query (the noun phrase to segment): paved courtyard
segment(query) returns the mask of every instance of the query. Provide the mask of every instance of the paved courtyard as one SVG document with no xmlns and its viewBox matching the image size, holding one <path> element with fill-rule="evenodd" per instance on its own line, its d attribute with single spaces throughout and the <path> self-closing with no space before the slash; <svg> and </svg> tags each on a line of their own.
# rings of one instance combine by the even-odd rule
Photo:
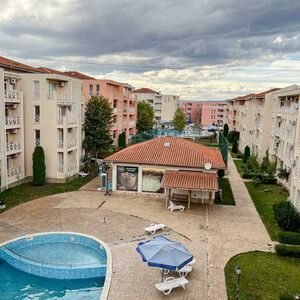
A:
<svg viewBox="0 0 300 300">
<path fill-rule="evenodd" d="M 227 299 L 224 272 L 224 267 L 230 258 L 238 253 L 254 250 L 266 250 L 270 239 L 257 213 L 245 186 L 237 171 L 231 157 L 228 164 L 229 173 L 228 177 L 232 185 L 233 192 L 237 203 L 236 207 L 219 205 L 208 207 L 194 204 L 189 211 L 170 213 L 164 206 L 164 200 L 144 196 L 126 195 L 114 195 L 105 197 L 103 193 L 97 191 L 98 179 L 93 180 L 79 191 L 51 196 L 35 200 L 18 206 L 0 215 L 0 242 L 27 234 L 48 231 L 73 231 L 92 235 L 105 241 L 111 248 L 113 260 L 113 268 L 112 281 L 109 294 L 109 299 L 165 299 L 155 288 L 154 284 L 161 281 L 161 274 L 158 269 L 148 267 L 142 262 L 140 257 L 135 250 L 138 242 L 148 237 L 144 232 L 143 228 L 153 222 L 165 223 L 168 228 L 165 232 L 171 239 L 182 241 L 194 255 L 196 260 L 193 271 L 187 278 L 190 282 L 186 290 L 180 289 L 173 290 L 168 299 Z"/>
</svg>

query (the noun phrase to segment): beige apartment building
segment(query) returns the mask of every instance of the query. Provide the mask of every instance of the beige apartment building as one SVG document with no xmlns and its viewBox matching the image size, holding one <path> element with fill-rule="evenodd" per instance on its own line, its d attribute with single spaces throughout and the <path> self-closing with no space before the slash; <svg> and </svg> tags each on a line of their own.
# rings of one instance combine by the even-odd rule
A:
<svg viewBox="0 0 300 300">
<path fill-rule="evenodd" d="M 142 101 L 147 102 L 153 107 L 156 124 L 160 124 L 160 123 L 172 121 L 176 110 L 179 104 L 179 96 L 171 95 L 165 95 L 150 89 L 146 88 L 141 88 L 133 91 L 133 92 L 137 97 L 138 101 Z"/>
<path fill-rule="evenodd" d="M 0 57 L 0 155 L 1 177 L 1 189 L 6 188 L 32 175 L 32 155 L 36 145 L 41 145 L 45 151 L 46 173 L 47 181 L 63 181 L 67 178 L 78 173 L 81 153 L 81 109 L 82 105 L 81 80 L 71 78 L 60 72 L 44 68 L 33 68 L 5 58 Z"/>
</svg>

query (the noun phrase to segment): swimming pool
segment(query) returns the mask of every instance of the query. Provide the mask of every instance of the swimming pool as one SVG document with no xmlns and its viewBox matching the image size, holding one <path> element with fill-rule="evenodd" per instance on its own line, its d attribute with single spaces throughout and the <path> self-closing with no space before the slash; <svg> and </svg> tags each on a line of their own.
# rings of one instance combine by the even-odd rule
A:
<svg viewBox="0 0 300 300">
<path fill-rule="evenodd" d="M 1 245 L 0 246 L 0 299 L 93 299 L 105 299 L 107 295 L 109 285 L 111 270 L 111 258 L 109 249 L 103 242 L 92 237 L 75 233 L 41 233 L 13 240 Z"/>
</svg>

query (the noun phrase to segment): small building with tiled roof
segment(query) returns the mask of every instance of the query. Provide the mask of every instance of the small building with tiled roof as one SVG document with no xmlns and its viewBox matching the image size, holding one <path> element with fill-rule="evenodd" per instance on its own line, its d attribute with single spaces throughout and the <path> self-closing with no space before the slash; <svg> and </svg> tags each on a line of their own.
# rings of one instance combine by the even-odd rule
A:
<svg viewBox="0 0 300 300">
<path fill-rule="evenodd" d="M 154 193 L 168 199 L 188 201 L 188 208 L 191 202 L 212 203 L 218 190 L 218 170 L 225 170 L 225 165 L 220 150 L 217 148 L 208 147 L 182 138 L 167 136 L 169 137 L 159 137 L 140 143 L 130 146 L 106 158 L 105 162 L 112 164 L 112 191 L 117 192 Z"/>
</svg>

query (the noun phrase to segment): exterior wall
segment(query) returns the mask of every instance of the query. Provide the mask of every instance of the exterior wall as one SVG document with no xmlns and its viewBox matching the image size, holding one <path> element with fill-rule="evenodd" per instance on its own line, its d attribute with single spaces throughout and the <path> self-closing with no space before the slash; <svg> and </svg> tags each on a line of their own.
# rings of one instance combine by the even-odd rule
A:
<svg viewBox="0 0 300 300">
<path fill-rule="evenodd" d="M 187 120 L 189 120 L 193 123 L 201 123 L 201 108 L 202 110 L 201 102 L 199 101 L 180 101 L 179 104 L 183 111 L 185 115 Z"/>
<path fill-rule="evenodd" d="M 172 121 L 173 119 L 174 114 L 178 106 L 179 97 L 174 95 L 166 95 L 158 93 L 135 93 L 138 101 L 142 101 L 147 102 L 153 107 L 154 111 L 155 119 L 157 123 Z"/>
<path fill-rule="evenodd" d="M 226 103 L 223 101 L 208 101 L 206 102 L 201 102 L 201 125 L 203 126 L 207 126 L 214 125 L 219 127 L 222 128 L 224 124 L 224 115 L 226 107 Z"/>
<path fill-rule="evenodd" d="M 136 132 L 137 108 L 137 102 L 135 94 L 131 92 L 133 88 L 129 85 L 108 80 L 92 79 L 84 79 L 82 86 L 82 93 L 86 104 L 92 95 L 101 95 L 108 98 L 114 110 L 114 122 L 112 126 L 112 137 L 116 146 L 118 143 L 118 137 L 122 132 L 126 131 L 126 135 L 127 143 L 130 139 Z M 100 88 L 97 91 L 97 85 Z"/>
<path fill-rule="evenodd" d="M 1 124 L 0 131 L 0 148 L 1 188 L 6 188 L 14 183 L 24 179 L 25 175 L 24 166 L 24 131 L 23 108 L 24 101 L 22 88 L 22 73 L 12 72 L 14 71 L 8 71 L 4 69 L 0 69 L 0 107 L 1 105 L 0 113 L 1 115 L 0 120 Z"/>
<path fill-rule="evenodd" d="M 63 181 L 68 177 L 75 175 L 79 172 L 79 168 L 81 153 L 81 103 L 82 99 L 81 92 L 81 80 L 75 79 L 70 77 L 54 74 L 23 74 L 23 81 L 24 99 L 25 107 L 24 111 L 25 123 L 25 152 L 26 176 L 32 176 L 32 155 L 36 145 L 41 145 L 45 151 L 46 173 L 47 181 Z M 34 82 L 39 82 L 39 90 L 35 90 L 34 86 Z M 50 83 L 52 87 L 52 92 L 48 91 Z M 34 109 L 39 106 L 39 112 Z"/>
</svg>

